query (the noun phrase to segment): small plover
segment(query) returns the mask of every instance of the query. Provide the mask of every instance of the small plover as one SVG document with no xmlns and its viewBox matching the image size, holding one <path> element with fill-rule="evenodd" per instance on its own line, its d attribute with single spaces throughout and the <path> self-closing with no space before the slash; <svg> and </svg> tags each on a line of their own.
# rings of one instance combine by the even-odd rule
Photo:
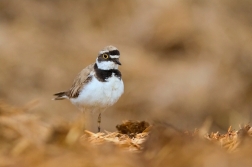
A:
<svg viewBox="0 0 252 167">
<path fill-rule="evenodd" d="M 85 68 L 78 74 L 73 83 L 71 88 L 69 90 L 61 92 L 54 94 L 56 97 L 52 100 L 57 100 L 68 99 L 78 108 L 82 111 L 94 111 L 98 112 L 98 120 L 97 118 L 98 126 L 98 132 L 100 132 L 101 114 L 107 107 L 111 106 L 116 103 L 124 91 L 124 84 L 122 80 L 122 76 L 120 71 L 118 69 L 118 65 L 122 65 L 119 60 L 120 54 L 119 50 L 113 46 L 107 46 L 102 50 L 100 51 L 97 58 L 95 63 L 91 64 Z"/>
</svg>

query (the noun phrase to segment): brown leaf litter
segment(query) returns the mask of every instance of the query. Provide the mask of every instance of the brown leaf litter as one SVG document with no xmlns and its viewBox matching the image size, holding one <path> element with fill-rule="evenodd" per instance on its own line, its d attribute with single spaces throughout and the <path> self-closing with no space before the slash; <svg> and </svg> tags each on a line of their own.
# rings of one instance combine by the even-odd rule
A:
<svg viewBox="0 0 252 167">
<path fill-rule="evenodd" d="M 79 141 L 82 144 L 88 142 L 95 145 L 100 145 L 106 143 L 106 142 L 114 144 L 125 150 L 134 151 L 138 151 L 143 149 L 143 144 L 151 133 L 152 125 L 145 121 L 136 121 L 126 120 L 121 124 L 116 126 L 118 131 L 112 132 L 107 131 L 99 133 L 95 133 L 85 130 L 84 135 L 79 121 L 72 124 L 67 124 L 63 121 L 57 120 L 50 124 L 44 122 L 37 116 L 28 112 L 29 106 L 22 108 L 17 108 L 9 106 L 2 102 L 0 103 L 0 124 L 1 126 L 0 131 L 1 141 L 7 141 L 10 146 L 12 141 L 14 145 L 11 150 L 12 154 L 18 154 L 25 150 L 29 145 L 34 144 L 40 147 L 44 146 L 48 143 L 54 143 L 71 145 Z M 204 135 L 204 138 L 214 143 L 218 144 L 229 151 L 235 151 L 245 138 L 251 138 L 252 134 L 252 129 L 250 125 L 245 125 L 238 130 L 234 130 L 230 127 L 226 133 L 222 134 L 218 132 Z M 199 132 L 197 131 L 191 133 L 184 132 L 185 136 L 193 136 L 194 137 L 199 136 Z M 33 107 L 33 103 L 29 104 Z"/>
<path fill-rule="evenodd" d="M 149 134 L 151 127 L 149 123 L 145 121 L 132 121 L 126 120 L 128 121 L 125 121 L 121 124 L 116 126 L 118 132 L 111 132 L 105 131 L 105 133 L 94 133 L 86 130 L 86 135 L 88 136 L 87 138 L 89 142 L 96 145 L 101 144 L 105 142 L 110 142 L 115 144 L 121 148 L 131 151 L 137 151 L 143 149 L 142 145 L 147 138 Z M 85 136 L 84 134 L 83 138 L 82 142 L 85 141 Z"/>
<path fill-rule="evenodd" d="M 143 149 L 143 144 L 151 133 L 152 126 L 148 122 L 142 121 L 133 121 L 127 120 L 121 124 L 116 126 L 118 132 L 111 132 L 105 131 L 105 133 L 94 133 L 89 131 L 85 131 L 86 135 L 82 136 L 82 141 L 87 139 L 91 143 L 97 145 L 107 142 L 113 143 L 121 148 L 131 151 L 138 151 Z M 226 133 L 222 134 L 218 132 L 204 135 L 204 138 L 214 143 L 218 144 L 229 152 L 235 151 L 245 138 L 252 137 L 252 127 L 248 125 L 245 125 L 238 130 L 232 130 L 231 125 Z M 201 137 L 198 130 L 196 130 L 192 133 L 184 132 L 185 137 L 187 136 L 189 140 L 191 136 L 192 137 Z"/>
<path fill-rule="evenodd" d="M 218 132 L 214 133 L 206 134 L 202 137 L 201 132 L 195 131 L 191 133 L 180 130 L 166 124 L 161 126 L 157 124 L 152 125 L 145 121 L 125 121 L 121 124 L 116 126 L 118 131 L 114 132 L 110 132 L 94 133 L 87 130 L 83 132 L 80 122 L 67 123 L 62 120 L 54 120 L 50 122 L 45 122 L 38 116 L 30 112 L 28 108 L 18 108 L 12 107 L 0 102 L 0 166 L 14 166 L 21 163 L 21 166 L 36 166 L 37 163 L 43 166 L 69 166 L 73 165 L 78 166 L 78 163 L 85 164 L 92 166 L 100 166 L 100 162 L 107 162 L 108 166 L 128 164 L 126 163 L 130 162 L 132 166 L 145 163 L 153 166 L 166 165 L 172 163 L 185 164 L 182 162 L 193 159 L 192 164 L 197 163 L 202 164 L 205 158 L 209 157 L 209 152 L 211 152 L 210 156 L 218 155 L 223 156 L 223 152 L 239 152 L 241 156 L 249 155 L 252 132 L 251 126 L 247 125 L 243 126 L 238 130 L 234 130 L 230 127 L 226 133 L 222 134 Z M 185 161 L 176 161 L 175 157 L 182 157 Z M 140 157 L 131 153 L 139 153 Z M 232 156 L 230 153 L 224 156 Z M 219 149 L 220 147 L 225 149 Z"/>
<path fill-rule="evenodd" d="M 252 134 L 252 127 L 248 125 L 244 125 L 242 128 L 241 126 L 239 130 L 232 130 L 232 127 L 230 126 L 226 134 L 221 134 L 218 132 L 209 134 L 205 136 L 208 140 L 219 143 L 223 148 L 227 149 L 227 151 L 235 151 L 242 142 L 245 139 L 249 137 L 251 140 Z"/>
</svg>

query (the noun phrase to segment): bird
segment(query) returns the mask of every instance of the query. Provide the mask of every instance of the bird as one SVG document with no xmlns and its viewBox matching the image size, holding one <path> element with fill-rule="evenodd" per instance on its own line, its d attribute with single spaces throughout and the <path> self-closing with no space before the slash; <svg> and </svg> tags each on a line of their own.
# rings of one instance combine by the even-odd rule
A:
<svg viewBox="0 0 252 167">
<path fill-rule="evenodd" d="M 120 56 L 120 52 L 115 46 L 109 45 L 100 50 L 96 59 L 95 63 L 90 64 L 79 73 L 74 80 L 71 87 L 66 91 L 59 92 L 54 94 L 55 98 L 52 100 L 58 100 L 69 99 L 73 105 L 74 105 L 80 110 L 84 112 L 88 111 L 94 112 L 94 111 L 98 112 L 98 116 L 97 120 L 98 126 L 98 132 L 100 132 L 101 117 L 101 113 L 102 113 L 109 107 L 116 103 L 121 96 L 124 92 L 124 84 L 122 79 L 122 75 L 118 68 L 121 64 L 119 60 Z"/>
</svg>

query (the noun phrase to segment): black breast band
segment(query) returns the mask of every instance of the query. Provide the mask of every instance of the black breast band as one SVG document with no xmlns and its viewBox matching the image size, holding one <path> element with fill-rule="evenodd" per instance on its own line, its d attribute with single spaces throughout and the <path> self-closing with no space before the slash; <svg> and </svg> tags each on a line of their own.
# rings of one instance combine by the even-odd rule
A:
<svg viewBox="0 0 252 167">
<path fill-rule="evenodd" d="M 114 74 L 114 75 L 120 79 L 121 79 L 121 72 L 119 70 L 115 69 L 107 70 L 103 70 L 99 69 L 96 63 L 95 62 L 94 68 L 96 75 L 97 79 L 103 82 L 106 82 L 106 78 L 107 79 L 112 76 L 113 72 Z"/>
</svg>

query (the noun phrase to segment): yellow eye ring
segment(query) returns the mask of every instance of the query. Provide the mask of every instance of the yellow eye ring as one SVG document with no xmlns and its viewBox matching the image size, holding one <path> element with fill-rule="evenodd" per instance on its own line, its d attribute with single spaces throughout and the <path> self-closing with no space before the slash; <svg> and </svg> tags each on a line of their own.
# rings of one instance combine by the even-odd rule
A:
<svg viewBox="0 0 252 167">
<path fill-rule="evenodd" d="M 103 58 L 106 59 L 110 58 L 109 57 L 108 54 L 103 54 Z"/>
</svg>

